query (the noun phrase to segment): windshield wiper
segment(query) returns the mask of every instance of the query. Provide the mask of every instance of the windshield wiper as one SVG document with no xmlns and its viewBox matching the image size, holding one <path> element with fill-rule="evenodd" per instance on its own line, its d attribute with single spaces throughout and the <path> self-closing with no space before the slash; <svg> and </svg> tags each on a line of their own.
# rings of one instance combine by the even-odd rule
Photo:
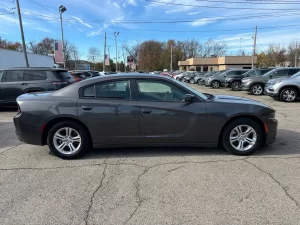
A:
<svg viewBox="0 0 300 225">
<path fill-rule="evenodd" d="M 207 93 L 202 93 L 207 96 L 208 100 L 214 99 L 216 97 L 214 95 Z"/>
</svg>

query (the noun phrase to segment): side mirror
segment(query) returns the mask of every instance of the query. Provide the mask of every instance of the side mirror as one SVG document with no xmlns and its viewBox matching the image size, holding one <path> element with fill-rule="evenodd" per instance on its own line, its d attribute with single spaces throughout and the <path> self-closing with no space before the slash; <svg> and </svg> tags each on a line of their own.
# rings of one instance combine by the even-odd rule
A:
<svg viewBox="0 0 300 225">
<path fill-rule="evenodd" d="M 184 102 L 187 102 L 192 103 L 194 100 L 194 95 L 188 94 L 186 94 L 184 98 Z"/>
<path fill-rule="evenodd" d="M 245 77 L 249 77 L 248 73 Z"/>
<path fill-rule="evenodd" d="M 274 78 L 273 77 L 272 73 L 270 76 L 269 74 L 270 79 Z"/>
</svg>

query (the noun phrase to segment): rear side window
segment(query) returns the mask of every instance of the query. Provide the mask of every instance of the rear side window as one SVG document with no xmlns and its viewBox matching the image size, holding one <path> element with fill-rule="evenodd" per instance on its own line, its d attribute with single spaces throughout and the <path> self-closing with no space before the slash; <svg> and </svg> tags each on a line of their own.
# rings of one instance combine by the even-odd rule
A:
<svg viewBox="0 0 300 225">
<path fill-rule="evenodd" d="M 233 76 L 236 74 L 236 71 L 230 71 L 226 73 L 227 78 L 228 77 Z"/>
<path fill-rule="evenodd" d="M 55 71 L 54 73 L 57 78 L 57 79 L 65 81 L 74 81 L 74 79 L 72 75 L 67 71 Z"/>
<path fill-rule="evenodd" d="M 23 81 L 23 75 L 24 71 L 17 70 L 17 71 L 16 71 L 11 70 L 7 71 L 5 75 L 5 80 L 3 81 L 8 82 L 14 82 Z"/>
<path fill-rule="evenodd" d="M 272 70 L 273 69 L 268 69 L 270 70 L 261 70 L 257 71 L 261 73 L 258 75 L 263 75 L 268 72 Z"/>
<path fill-rule="evenodd" d="M 247 71 L 236 71 L 236 75 L 241 75 L 245 73 Z"/>
<path fill-rule="evenodd" d="M 114 82 L 109 82 L 98 84 L 88 87 L 83 90 L 83 96 L 86 97 L 108 98 L 125 99 L 130 99 L 131 94 L 130 92 L 129 81 L 112 81 Z"/>
<path fill-rule="evenodd" d="M 25 71 L 24 74 L 24 81 L 32 81 L 45 80 L 47 79 L 47 75 L 46 75 L 45 71 Z"/>
</svg>

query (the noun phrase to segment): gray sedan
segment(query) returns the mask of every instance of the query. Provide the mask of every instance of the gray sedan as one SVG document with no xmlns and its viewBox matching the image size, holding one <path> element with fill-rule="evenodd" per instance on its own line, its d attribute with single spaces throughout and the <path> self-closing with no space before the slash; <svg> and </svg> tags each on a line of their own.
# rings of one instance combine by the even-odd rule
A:
<svg viewBox="0 0 300 225">
<path fill-rule="evenodd" d="M 204 94 L 198 92 L 182 83 L 164 76 L 131 74 L 123 74 L 121 75 L 102 76 L 83 81 L 54 92 L 25 94 L 17 98 L 19 109 L 14 119 L 17 134 L 20 140 L 26 143 L 36 145 L 48 145 L 53 153 L 62 158 L 73 158 L 81 156 L 91 148 L 108 147 L 153 146 L 182 146 L 213 147 L 222 146 L 231 153 L 238 155 L 246 155 L 251 153 L 255 150 L 274 142 L 276 138 L 277 128 L 277 121 L 275 117 L 275 110 L 259 102 L 239 97 Z"/>
</svg>

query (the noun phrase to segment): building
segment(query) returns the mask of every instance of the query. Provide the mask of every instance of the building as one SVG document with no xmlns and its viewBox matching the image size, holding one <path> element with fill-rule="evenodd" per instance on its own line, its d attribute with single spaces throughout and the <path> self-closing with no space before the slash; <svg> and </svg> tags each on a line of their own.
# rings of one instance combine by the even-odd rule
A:
<svg viewBox="0 0 300 225">
<path fill-rule="evenodd" d="M 204 71 L 215 71 L 229 69 L 251 69 L 252 67 L 252 56 L 226 56 L 222 57 L 200 58 L 191 58 L 184 61 L 179 61 L 178 64 L 180 70 L 184 70 L 189 71 L 187 70 Z"/>
</svg>

